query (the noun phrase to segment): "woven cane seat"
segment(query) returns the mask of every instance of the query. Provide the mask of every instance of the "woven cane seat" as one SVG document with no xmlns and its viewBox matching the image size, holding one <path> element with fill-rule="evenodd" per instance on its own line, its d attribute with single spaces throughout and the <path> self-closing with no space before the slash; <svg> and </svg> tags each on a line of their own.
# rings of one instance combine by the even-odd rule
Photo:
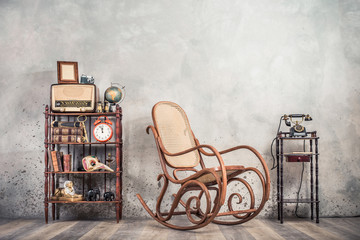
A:
<svg viewBox="0 0 360 240">
<path fill-rule="evenodd" d="M 227 180 L 229 180 L 242 173 L 245 171 L 243 166 L 225 166 L 226 170 Z M 207 173 L 195 179 L 207 185 L 215 184 L 216 182 L 214 175 L 210 173 Z M 220 178 L 222 181 L 222 172 L 219 166 L 218 168 L 214 168 L 214 169 L 216 173 Z"/>
<path fill-rule="evenodd" d="M 164 102 L 164 103 L 156 105 L 153 110 L 153 117 L 154 123 L 163 144 L 166 150 L 171 153 L 177 153 L 188 149 L 196 146 L 194 138 L 189 122 L 185 113 L 183 109 L 174 103 L 168 102 Z M 169 156 L 164 154 L 166 160 L 169 165 L 176 168 L 181 167 L 194 167 L 198 165 L 200 160 L 199 152 L 197 150 L 178 156 Z"/>
</svg>

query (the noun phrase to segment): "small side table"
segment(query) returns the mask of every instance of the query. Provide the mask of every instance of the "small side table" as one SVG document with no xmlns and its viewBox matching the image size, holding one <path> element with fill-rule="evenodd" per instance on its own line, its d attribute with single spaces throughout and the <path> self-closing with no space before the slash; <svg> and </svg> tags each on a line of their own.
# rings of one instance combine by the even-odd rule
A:
<svg viewBox="0 0 360 240">
<path fill-rule="evenodd" d="M 276 146 L 277 170 L 277 192 L 278 214 L 278 220 L 280 220 L 280 223 L 283 223 L 283 207 L 284 203 L 310 203 L 311 209 L 311 220 L 315 219 L 314 218 L 313 210 L 314 208 L 314 202 L 316 206 L 316 223 L 319 223 L 319 199 L 318 190 L 319 184 L 318 175 L 319 171 L 318 164 L 319 157 L 318 148 L 318 142 L 319 138 L 316 134 L 316 130 L 312 132 L 308 132 L 305 137 L 290 137 L 290 132 L 279 132 L 276 141 Z M 283 171 L 283 167 L 284 157 L 286 157 L 286 154 L 284 154 L 283 149 L 284 141 L 291 141 L 294 140 L 306 140 L 310 146 L 310 153 L 301 156 L 308 156 L 310 161 L 305 161 L 300 157 L 298 158 L 300 162 L 310 162 L 310 199 L 284 199 Z M 315 200 L 314 197 L 314 183 L 313 172 L 314 172 L 313 165 L 313 161 L 315 155 Z M 315 142 L 315 152 L 313 152 L 313 142 Z"/>
</svg>

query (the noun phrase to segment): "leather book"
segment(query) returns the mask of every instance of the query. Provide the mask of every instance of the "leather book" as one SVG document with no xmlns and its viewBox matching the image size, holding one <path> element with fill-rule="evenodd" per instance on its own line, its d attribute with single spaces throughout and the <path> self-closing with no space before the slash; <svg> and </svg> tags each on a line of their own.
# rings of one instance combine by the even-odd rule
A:
<svg viewBox="0 0 360 240">
<path fill-rule="evenodd" d="M 53 169 L 54 172 L 59 172 L 59 169 L 57 157 L 57 151 L 51 151 L 51 157 Z"/>
<path fill-rule="evenodd" d="M 53 138 L 53 142 L 56 143 L 82 143 L 82 136 L 78 135 L 54 135 Z"/>
<path fill-rule="evenodd" d="M 72 127 L 55 127 L 51 129 L 53 130 L 52 131 L 53 135 L 83 135 L 83 131 L 82 128 Z"/>
<path fill-rule="evenodd" d="M 58 167 L 60 172 L 63 172 L 63 169 L 62 164 L 63 166 L 61 158 L 61 153 L 58 151 L 56 151 L 56 157 L 58 165 Z"/>
<path fill-rule="evenodd" d="M 66 154 L 63 156 L 63 160 L 64 166 L 63 164 L 64 170 L 64 172 L 70 172 L 71 170 L 71 156 L 70 154 Z"/>
<path fill-rule="evenodd" d="M 67 122 L 57 121 L 53 121 L 51 124 L 51 125 L 53 128 L 58 127 L 81 127 L 81 123 L 79 122 Z"/>
</svg>

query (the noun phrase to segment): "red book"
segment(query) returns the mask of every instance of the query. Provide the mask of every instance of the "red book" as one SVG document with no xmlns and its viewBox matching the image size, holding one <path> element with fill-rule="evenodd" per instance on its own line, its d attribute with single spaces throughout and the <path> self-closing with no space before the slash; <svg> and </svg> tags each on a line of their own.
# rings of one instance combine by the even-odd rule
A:
<svg viewBox="0 0 360 240">
<path fill-rule="evenodd" d="M 70 172 L 71 170 L 71 155 L 69 154 L 65 154 L 63 158 L 64 162 L 63 160 L 64 164 L 64 172 Z"/>
</svg>

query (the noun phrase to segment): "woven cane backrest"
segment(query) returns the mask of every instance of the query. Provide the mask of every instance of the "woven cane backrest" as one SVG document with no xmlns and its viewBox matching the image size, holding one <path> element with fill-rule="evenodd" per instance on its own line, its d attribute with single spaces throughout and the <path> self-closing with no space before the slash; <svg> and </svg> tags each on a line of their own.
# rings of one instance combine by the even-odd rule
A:
<svg viewBox="0 0 360 240">
<path fill-rule="evenodd" d="M 181 107 L 174 103 L 170 102 L 159 102 L 154 106 L 153 111 L 153 119 L 155 127 L 157 130 L 163 144 L 166 150 L 170 153 L 177 153 L 188 149 L 196 146 L 195 140 L 192 132 L 186 115 L 184 111 Z M 199 152 L 197 150 L 178 156 L 169 156 L 164 154 L 165 159 L 169 165 L 176 168 L 181 167 L 194 167 L 198 165 L 200 160 Z"/>
</svg>

